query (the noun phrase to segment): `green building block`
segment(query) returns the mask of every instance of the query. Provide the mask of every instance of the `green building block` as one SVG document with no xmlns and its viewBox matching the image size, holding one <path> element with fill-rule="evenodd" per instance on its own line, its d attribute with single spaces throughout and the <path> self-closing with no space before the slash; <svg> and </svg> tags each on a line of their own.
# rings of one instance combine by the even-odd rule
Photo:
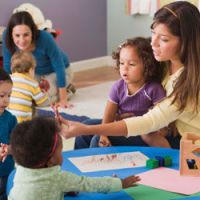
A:
<svg viewBox="0 0 200 200">
<path fill-rule="evenodd" d="M 150 159 L 146 161 L 146 167 L 151 169 L 156 168 L 159 166 L 159 161 L 156 159 Z"/>
<path fill-rule="evenodd" d="M 168 167 L 166 166 L 172 166 L 172 158 L 169 156 L 165 156 L 164 159 L 164 166 Z"/>
</svg>

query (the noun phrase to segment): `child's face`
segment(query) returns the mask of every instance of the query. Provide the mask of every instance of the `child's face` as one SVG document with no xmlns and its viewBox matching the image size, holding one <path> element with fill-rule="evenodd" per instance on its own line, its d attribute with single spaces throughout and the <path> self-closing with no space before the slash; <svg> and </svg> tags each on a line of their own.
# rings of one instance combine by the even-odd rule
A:
<svg viewBox="0 0 200 200">
<path fill-rule="evenodd" d="M 0 84 L 0 114 L 2 114 L 7 107 L 8 107 L 11 93 L 12 89 L 12 83 L 11 83 L 4 81 L 1 83 Z"/>
<path fill-rule="evenodd" d="M 62 143 L 62 139 L 60 135 L 58 135 L 58 142 L 57 147 L 55 151 L 55 152 L 51 158 L 48 162 L 48 166 L 50 167 L 51 166 L 62 165 L 63 160 L 62 153 L 63 144 Z"/>
<path fill-rule="evenodd" d="M 144 82 L 144 68 L 142 60 L 138 57 L 138 53 L 137 53 L 136 49 L 130 46 L 125 46 L 127 47 L 123 47 L 120 52 L 120 74 L 123 80 L 128 84 L 143 84 Z"/>
</svg>

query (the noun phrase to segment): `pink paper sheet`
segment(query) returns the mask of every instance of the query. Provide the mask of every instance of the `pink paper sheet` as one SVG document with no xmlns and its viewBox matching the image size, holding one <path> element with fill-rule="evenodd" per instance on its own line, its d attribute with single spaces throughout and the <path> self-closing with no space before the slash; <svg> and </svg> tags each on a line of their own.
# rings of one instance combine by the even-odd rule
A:
<svg viewBox="0 0 200 200">
<path fill-rule="evenodd" d="M 162 167 L 164 168 L 157 168 L 137 175 L 139 175 L 141 179 L 142 180 L 138 183 L 144 185 L 153 187 L 155 188 L 164 190 L 172 192 L 180 193 L 181 194 L 190 195 L 197 192 L 200 192 L 200 177 L 194 177 L 184 176 L 180 176 L 179 171 L 172 169 Z"/>
</svg>

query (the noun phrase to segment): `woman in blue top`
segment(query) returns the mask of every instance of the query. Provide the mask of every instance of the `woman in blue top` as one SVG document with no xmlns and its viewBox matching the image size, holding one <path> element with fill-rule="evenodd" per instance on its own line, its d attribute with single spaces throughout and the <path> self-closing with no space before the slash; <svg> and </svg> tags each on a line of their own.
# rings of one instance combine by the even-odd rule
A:
<svg viewBox="0 0 200 200">
<path fill-rule="evenodd" d="M 38 30 L 31 16 L 28 12 L 24 11 L 23 12 L 19 12 L 12 15 L 10 20 L 7 26 L 7 28 L 3 34 L 3 63 L 5 70 L 9 73 L 11 73 L 10 66 L 10 62 L 11 58 L 15 51 L 19 50 L 32 52 L 37 62 L 36 71 L 37 79 L 40 80 L 43 78 L 49 81 L 50 86 L 49 95 L 52 97 L 59 97 L 59 103 L 61 107 L 69 107 L 70 105 L 68 102 L 67 92 L 66 88 L 69 84 L 72 78 L 72 74 L 69 66 L 69 62 L 68 58 L 56 44 L 51 34 L 45 31 Z"/>
</svg>

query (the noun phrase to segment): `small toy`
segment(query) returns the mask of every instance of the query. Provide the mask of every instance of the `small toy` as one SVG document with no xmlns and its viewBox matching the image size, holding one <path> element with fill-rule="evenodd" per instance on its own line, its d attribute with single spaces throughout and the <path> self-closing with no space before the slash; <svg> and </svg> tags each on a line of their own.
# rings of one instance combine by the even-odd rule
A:
<svg viewBox="0 0 200 200">
<path fill-rule="evenodd" d="M 166 167 L 172 166 L 172 158 L 169 156 L 163 156 L 165 157 L 159 156 L 155 156 L 155 157 L 154 159 L 150 159 L 146 161 L 146 167 L 151 169 L 165 166 Z"/>
<path fill-rule="evenodd" d="M 165 156 L 164 159 L 164 165 L 165 167 L 172 166 L 172 158 L 169 156 Z"/>
<path fill-rule="evenodd" d="M 40 89 L 44 92 L 47 92 L 50 88 L 49 82 L 47 80 L 43 79 L 41 79 L 39 83 L 39 85 Z"/>
<path fill-rule="evenodd" d="M 165 165 L 165 161 L 163 157 L 161 156 L 155 156 L 155 159 L 157 159 L 160 167 Z"/>
<path fill-rule="evenodd" d="M 187 133 L 183 136 L 182 137 L 180 145 L 180 175 L 191 176 L 200 176 L 200 145 L 199 140 L 200 142 L 200 136 L 191 133 Z"/>
<path fill-rule="evenodd" d="M 146 167 L 152 169 L 159 167 L 159 161 L 156 159 L 148 159 L 146 162 Z"/>
</svg>

